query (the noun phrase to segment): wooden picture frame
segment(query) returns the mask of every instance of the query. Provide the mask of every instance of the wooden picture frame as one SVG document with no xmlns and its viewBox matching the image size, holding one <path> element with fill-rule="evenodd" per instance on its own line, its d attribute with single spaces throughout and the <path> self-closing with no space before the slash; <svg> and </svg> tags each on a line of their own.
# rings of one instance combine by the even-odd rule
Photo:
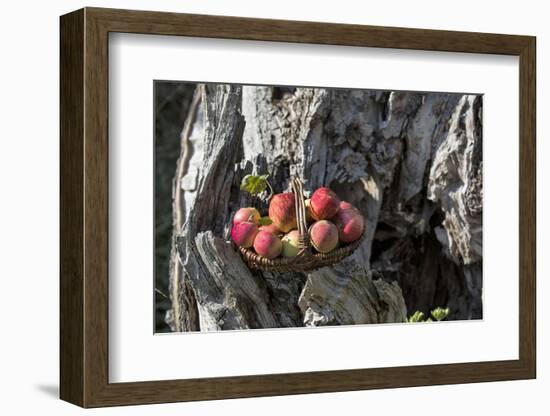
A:
<svg viewBox="0 0 550 416">
<path fill-rule="evenodd" d="M 62 399 L 83 407 L 91 407 L 344 391 L 384 388 L 526 379 L 536 378 L 536 276 L 535 272 L 536 234 L 536 152 L 535 148 L 536 108 L 536 41 L 534 37 L 524 36 L 288 21 L 94 8 L 85 8 L 63 16 L 60 21 L 61 37 L 61 158 L 60 335 L 60 395 Z M 519 56 L 520 171 L 519 334 L 519 359 L 515 360 L 348 370 L 126 383 L 109 383 L 108 372 L 108 67 L 108 36 L 109 32 L 119 32 L 231 39 L 305 43 L 509 55 Z"/>
</svg>

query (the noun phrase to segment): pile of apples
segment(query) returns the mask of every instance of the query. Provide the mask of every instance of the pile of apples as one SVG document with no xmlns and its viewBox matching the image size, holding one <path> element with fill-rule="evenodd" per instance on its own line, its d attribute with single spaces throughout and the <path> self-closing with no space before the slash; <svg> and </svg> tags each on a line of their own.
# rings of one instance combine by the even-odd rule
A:
<svg viewBox="0 0 550 416">
<path fill-rule="evenodd" d="M 273 195 L 269 204 L 269 225 L 260 225 L 262 217 L 256 208 L 250 207 L 241 208 L 234 214 L 232 230 L 232 240 L 239 246 L 245 248 L 253 247 L 256 253 L 269 259 L 280 257 L 295 257 L 299 252 L 299 233 L 297 229 L 297 223 L 294 193 L 282 193 Z M 335 249 L 341 244 L 348 244 L 360 238 L 363 233 L 365 221 L 358 209 L 348 202 L 341 201 L 333 191 L 325 186 L 316 190 L 306 202 L 306 212 L 309 229 L 309 235 L 312 246 L 320 253 L 328 253 Z"/>
</svg>

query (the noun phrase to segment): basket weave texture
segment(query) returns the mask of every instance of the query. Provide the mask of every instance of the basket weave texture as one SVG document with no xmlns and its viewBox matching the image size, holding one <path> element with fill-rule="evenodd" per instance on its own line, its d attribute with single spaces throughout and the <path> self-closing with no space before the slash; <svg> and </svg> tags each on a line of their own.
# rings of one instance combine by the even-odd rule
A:
<svg viewBox="0 0 550 416">
<path fill-rule="evenodd" d="M 317 253 L 311 246 L 308 230 L 306 215 L 306 207 L 302 184 L 299 179 L 294 178 L 291 183 L 295 201 L 297 223 L 299 235 L 299 251 L 297 256 L 289 258 L 283 258 L 269 259 L 259 255 L 252 249 L 240 247 L 238 248 L 249 268 L 265 271 L 282 272 L 287 272 L 291 271 L 302 272 L 310 271 L 335 264 L 352 254 L 362 242 L 365 235 L 365 230 L 358 240 L 335 249 L 328 253 Z"/>
</svg>

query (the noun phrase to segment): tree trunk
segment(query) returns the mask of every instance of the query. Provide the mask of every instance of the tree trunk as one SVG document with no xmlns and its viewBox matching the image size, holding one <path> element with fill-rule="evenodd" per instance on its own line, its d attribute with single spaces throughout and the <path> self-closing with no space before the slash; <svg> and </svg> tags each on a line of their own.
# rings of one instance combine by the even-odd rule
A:
<svg viewBox="0 0 550 416">
<path fill-rule="evenodd" d="M 157 332 L 169 332 L 170 328 L 166 325 L 165 318 L 166 311 L 171 305 L 169 294 L 169 281 L 168 277 L 170 266 L 170 237 L 173 233 L 172 208 L 170 203 L 173 191 L 171 186 L 172 180 L 175 176 L 176 164 L 180 148 L 179 137 L 192 100 L 195 84 L 176 82 L 157 82 L 154 89 L 155 103 L 155 159 L 154 163 L 155 239 L 154 268 L 155 274 L 155 327 Z"/>
<path fill-rule="evenodd" d="M 185 220 L 182 227 L 175 225 L 173 260 L 179 261 L 181 273 L 171 275 L 172 309 L 168 317 L 173 330 L 184 331 L 402 322 L 416 310 L 428 311 L 436 306 L 450 306 L 452 319 L 481 317 L 481 124 L 481 98 L 474 96 L 332 89 L 207 85 L 201 87 L 201 105 L 195 117 L 188 117 L 187 169 L 175 176 L 175 190 L 186 203 L 174 207 Z M 290 191 L 290 178 L 297 176 L 303 181 L 305 191 L 327 186 L 360 209 L 367 220 L 366 237 L 355 253 L 335 266 L 308 273 L 270 273 L 249 270 L 229 241 L 231 216 L 238 208 L 253 203 L 239 188 L 242 178 L 249 173 L 270 174 L 269 181 L 276 192 Z"/>
</svg>

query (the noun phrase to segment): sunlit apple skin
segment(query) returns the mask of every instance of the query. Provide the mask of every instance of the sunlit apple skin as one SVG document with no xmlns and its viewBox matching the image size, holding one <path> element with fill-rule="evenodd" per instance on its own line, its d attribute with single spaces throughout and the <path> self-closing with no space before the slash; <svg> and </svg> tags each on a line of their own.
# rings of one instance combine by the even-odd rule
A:
<svg viewBox="0 0 550 416">
<path fill-rule="evenodd" d="M 329 219 L 333 217 L 339 211 L 340 200 L 336 194 L 330 189 L 326 187 L 322 187 L 317 189 L 312 195 L 311 198 L 310 205 L 313 218 L 317 220 Z"/>
<path fill-rule="evenodd" d="M 231 234 L 232 236 L 232 240 L 239 246 L 246 248 L 252 247 L 256 236 L 258 232 L 258 228 L 257 225 L 251 222 L 241 222 L 233 225 Z"/>
<path fill-rule="evenodd" d="M 333 220 L 338 230 L 339 240 L 343 243 L 350 243 L 360 238 L 363 233 L 365 224 L 364 218 L 358 210 L 349 203 L 350 207 L 345 207 L 339 211 Z"/>
<path fill-rule="evenodd" d="M 257 225 L 259 225 L 260 220 L 261 216 L 259 212 L 256 208 L 250 207 L 245 207 L 239 209 L 235 214 L 233 220 L 233 224 L 237 224 L 243 222 L 251 222 Z"/>
<path fill-rule="evenodd" d="M 296 215 L 296 211 L 294 195 L 293 193 L 280 193 L 282 194 L 277 194 L 272 197 L 269 206 L 269 216 L 276 227 L 284 233 L 286 233 L 295 228 L 297 228 Z"/>
<path fill-rule="evenodd" d="M 277 257 L 281 254 L 283 246 L 281 240 L 275 236 L 271 233 L 266 231 L 259 231 L 256 235 L 253 246 L 256 252 L 260 255 L 269 259 L 272 259 Z"/>
<path fill-rule="evenodd" d="M 335 249 L 338 244 L 338 230 L 336 226 L 331 222 L 326 220 L 321 220 L 316 222 L 310 227 L 309 232 L 310 239 L 312 244 L 315 249 L 321 253 L 327 253 Z"/>
<path fill-rule="evenodd" d="M 279 237 L 283 234 L 274 224 L 271 224 L 267 225 L 263 225 L 259 227 L 260 232 L 261 231 L 265 231 L 269 232 L 274 235 L 278 237 Z"/>
<path fill-rule="evenodd" d="M 299 232 L 296 230 L 292 230 L 283 237 L 282 240 L 283 248 L 282 253 L 283 257 L 296 257 L 300 251 L 299 246 Z"/>
</svg>

